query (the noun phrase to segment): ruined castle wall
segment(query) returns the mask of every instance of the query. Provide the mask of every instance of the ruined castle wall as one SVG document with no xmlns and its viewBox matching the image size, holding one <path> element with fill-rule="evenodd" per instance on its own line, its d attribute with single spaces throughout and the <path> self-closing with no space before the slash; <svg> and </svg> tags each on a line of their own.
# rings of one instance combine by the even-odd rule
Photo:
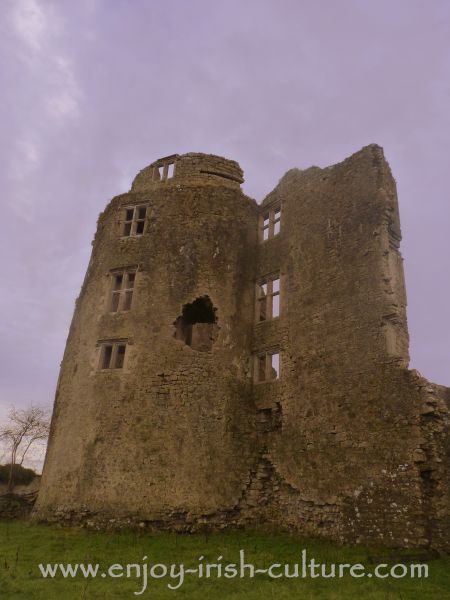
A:
<svg viewBox="0 0 450 600">
<path fill-rule="evenodd" d="M 288 172 L 261 209 L 282 202 L 282 232 L 260 245 L 259 275 L 280 270 L 282 283 L 281 316 L 274 322 L 257 324 L 253 350 L 280 344 L 282 359 L 281 380 L 256 390 L 261 410 L 272 405 L 272 413 L 280 413 L 281 426 L 270 435 L 270 459 L 280 480 L 274 512 L 286 524 L 313 534 L 324 533 L 340 539 L 369 540 L 398 545 L 424 543 L 427 533 L 422 501 L 422 482 L 417 461 L 421 458 L 420 391 L 405 368 L 408 362 L 408 340 L 405 311 L 406 303 L 401 259 L 398 249 L 400 237 L 394 182 L 379 147 L 371 146 L 332 168 Z"/>
<path fill-rule="evenodd" d="M 131 191 L 140 191 L 161 188 L 160 184 L 173 185 L 183 184 L 183 182 L 199 185 L 217 185 L 239 190 L 244 180 L 242 170 L 237 162 L 217 156 L 198 153 L 189 153 L 181 156 L 175 155 L 160 159 L 142 170 L 136 177 L 132 185 Z"/>
<path fill-rule="evenodd" d="M 234 507 L 239 502 L 250 466 L 254 463 L 254 419 L 249 372 L 250 341 L 253 325 L 254 291 L 253 286 L 257 229 L 257 205 L 237 190 L 226 186 L 196 185 L 187 178 L 114 198 L 100 217 L 90 267 L 77 304 L 60 375 L 51 436 L 36 515 L 47 517 L 54 511 L 99 513 L 117 518 L 130 515 L 146 520 L 164 520 L 168 525 Z M 207 294 L 217 312 L 217 337 L 210 352 L 199 352 L 175 337 L 175 323 L 185 305 Z M 138 267 L 131 311 L 111 313 L 108 309 L 112 270 L 122 267 Z M 143 236 L 125 237 L 120 235 L 122 209 L 135 204 L 148 204 L 146 228 Z M 124 339 L 127 344 L 123 369 L 99 370 L 100 351 L 99 340 Z"/>
<path fill-rule="evenodd" d="M 242 171 L 236 162 L 197 153 L 161 158 L 138 174 L 129 193 L 114 198 L 100 217 L 91 260 L 76 308 L 61 369 L 48 450 L 36 512 L 36 517 L 67 516 L 117 520 L 137 519 L 174 530 L 268 522 L 307 534 L 354 542 L 377 542 L 397 546 L 431 545 L 449 549 L 450 530 L 449 442 L 450 438 L 450 390 L 430 383 L 409 369 L 405 282 L 399 246 L 401 237 L 395 184 L 380 147 L 371 145 L 334 167 L 290 170 L 259 207 L 241 192 Z M 111 284 L 117 269 L 136 269 L 131 310 L 111 312 Z M 259 320 L 260 284 L 280 277 L 280 315 Z M 122 369 L 99 369 L 103 343 L 113 340 L 126 342 L 125 362 Z M 124 213 L 132 206 L 147 206 L 144 235 L 123 236 Z M 198 299 L 212 301 L 216 322 L 205 319 L 190 330 L 182 318 Z M 257 382 L 256 366 L 262 354 L 280 353 L 280 379 Z M 262 241 L 261 226 L 269 213 L 269 239 Z M 281 231 L 275 235 L 274 220 L 281 210 Z"/>
<path fill-rule="evenodd" d="M 420 419 L 422 440 L 421 447 L 421 452 L 416 452 L 415 458 L 419 465 L 422 485 L 424 511 L 427 516 L 426 525 L 427 536 L 432 546 L 450 552 L 450 388 L 429 383 L 417 374 L 415 382 L 421 393 Z"/>
</svg>

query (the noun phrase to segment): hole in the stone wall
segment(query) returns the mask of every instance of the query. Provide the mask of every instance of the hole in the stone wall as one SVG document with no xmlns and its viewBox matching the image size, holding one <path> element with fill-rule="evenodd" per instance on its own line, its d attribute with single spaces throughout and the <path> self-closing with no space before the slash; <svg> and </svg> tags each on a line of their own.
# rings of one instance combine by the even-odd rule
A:
<svg viewBox="0 0 450 600">
<path fill-rule="evenodd" d="M 185 344 L 198 351 L 210 351 L 217 337 L 219 329 L 217 323 L 216 310 L 208 296 L 198 297 L 194 302 L 183 306 L 182 316 L 178 317 L 174 324 L 176 329 L 174 336 L 177 339 L 184 341 Z"/>
</svg>

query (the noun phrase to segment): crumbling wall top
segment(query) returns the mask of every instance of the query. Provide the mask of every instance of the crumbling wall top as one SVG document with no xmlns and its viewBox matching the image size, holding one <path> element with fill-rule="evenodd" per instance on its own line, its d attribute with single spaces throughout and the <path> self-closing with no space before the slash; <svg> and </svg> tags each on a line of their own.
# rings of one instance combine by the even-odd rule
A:
<svg viewBox="0 0 450 600">
<path fill-rule="evenodd" d="M 132 184 L 131 191 L 143 191 L 157 188 L 162 185 L 180 184 L 213 185 L 239 188 L 243 180 L 243 171 L 237 162 L 215 155 L 199 153 L 188 153 L 181 155 L 176 154 L 161 158 L 139 172 Z"/>
</svg>

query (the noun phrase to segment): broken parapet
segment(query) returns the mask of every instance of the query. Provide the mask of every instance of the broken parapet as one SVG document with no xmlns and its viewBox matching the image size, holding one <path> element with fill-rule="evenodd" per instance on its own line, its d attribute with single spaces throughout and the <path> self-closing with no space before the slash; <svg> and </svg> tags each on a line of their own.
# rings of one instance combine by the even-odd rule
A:
<svg viewBox="0 0 450 600">
<path fill-rule="evenodd" d="M 220 185 L 238 189 L 243 182 L 243 172 L 238 163 L 234 161 L 217 156 L 198 153 L 189 153 L 182 155 L 174 155 L 159 159 L 144 169 L 138 174 L 133 182 L 131 191 L 142 191 L 148 189 L 158 189 L 159 184 L 174 185 Z"/>
</svg>

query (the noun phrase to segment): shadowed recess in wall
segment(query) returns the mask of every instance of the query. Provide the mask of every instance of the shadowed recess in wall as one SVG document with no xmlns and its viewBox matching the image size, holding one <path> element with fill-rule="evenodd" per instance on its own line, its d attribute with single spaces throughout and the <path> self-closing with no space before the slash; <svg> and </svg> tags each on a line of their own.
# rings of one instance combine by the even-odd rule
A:
<svg viewBox="0 0 450 600">
<path fill-rule="evenodd" d="M 211 300 L 208 296 L 203 296 L 198 298 L 193 302 L 183 306 L 182 315 L 178 317 L 174 324 L 176 329 L 174 337 L 182 341 L 196 351 L 210 351 L 217 337 L 218 331 L 216 312 Z"/>
</svg>

